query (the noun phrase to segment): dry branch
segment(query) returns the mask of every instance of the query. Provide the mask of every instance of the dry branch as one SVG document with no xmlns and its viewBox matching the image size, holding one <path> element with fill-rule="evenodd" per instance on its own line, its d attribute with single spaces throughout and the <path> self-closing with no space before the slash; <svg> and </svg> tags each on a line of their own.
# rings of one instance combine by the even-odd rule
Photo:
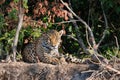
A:
<svg viewBox="0 0 120 80">
<path fill-rule="evenodd" d="M 103 62 L 108 63 L 108 60 L 103 57 L 102 55 L 98 54 L 97 50 L 98 48 L 98 47 L 103 40 L 105 36 L 108 26 L 107 19 L 105 13 L 103 9 L 102 2 L 101 4 L 102 8 L 105 21 L 105 24 L 106 28 L 103 34 L 102 38 L 96 46 L 96 44 L 94 36 L 92 31 L 89 25 L 83 20 L 72 11 L 72 8 L 71 10 L 67 3 L 63 2 L 63 0 L 59 0 L 63 3 L 62 4 L 66 6 L 66 7 L 70 12 L 71 13 L 74 15 L 72 16 L 73 15 L 68 16 L 73 20 L 73 17 L 74 16 L 82 23 L 85 25 L 86 30 L 87 30 L 89 35 L 88 34 L 87 37 L 89 36 L 90 39 L 89 41 L 87 39 L 88 44 L 89 42 L 90 41 L 92 43 L 88 45 L 90 45 L 91 46 L 88 46 L 92 48 L 90 49 L 87 49 L 83 42 L 83 41 L 80 36 L 79 31 L 79 30 L 78 26 L 76 22 L 72 22 L 75 27 L 78 40 L 80 45 L 83 49 L 85 53 L 90 53 L 91 49 L 93 51 L 92 52 L 91 58 L 95 61 L 96 61 L 100 64 Z"/>
<path fill-rule="evenodd" d="M 102 64 L 103 68 L 105 68 L 115 72 L 118 74 L 120 74 L 120 71 L 111 67 L 111 66 L 104 64 Z"/>
<path fill-rule="evenodd" d="M 79 22 L 79 20 L 72 20 L 68 21 L 65 21 L 54 23 L 51 24 L 62 24 L 65 23 L 63 24 L 68 23 L 75 22 Z"/>
<path fill-rule="evenodd" d="M 117 38 L 118 37 L 114 36 L 115 38 L 117 49 L 117 51 L 115 57 L 118 55 L 120 47 L 119 48 L 119 43 Z"/>
<path fill-rule="evenodd" d="M 87 28 L 90 36 L 93 47 L 97 45 L 96 44 L 94 36 L 92 31 L 88 24 L 78 16 L 70 9 L 67 3 L 63 2 L 63 0 L 59 0 L 61 1 L 63 5 L 65 5 L 68 10 L 76 17 L 79 21 L 85 25 L 85 28 Z"/>
<path fill-rule="evenodd" d="M 18 14 L 19 18 L 18 16 L 19 20 L 16 32 L 15 37 L 13 43 L 13 62 L 17 61 L 16 60 L 17 45 L 18 41 L 19 33 L 21 29 L 23 21 L 23 17 L 22 6 L 22 2 L 24 1 L 20 0 L 19 1 L 19 16 Z"/>
<path fill-rule="evenodd" d="M 101 6 L 104 18 L 105 22 L 105 29 L 103 33 L 103 35 L 100 41 L 98 42 L 97 47 L 98 48 L 101 43 L 105 37 L 105 36 L 107 32 L 108 26 L 108 22 L 104 11 L 103 4 L 101 1 Z"/>
<path fill-rule="evenodd" d="M 93 54 L 98 52 L 97 51 L 95 39 L 92 31 L 90 27 L 87 23 L 74 13 L 70 7 L 69 7 L 67 3 L 63 2 L 63 0 L 59 0 L 63 3 L 62 4 L 66 6 L 66 7 L 70 12 L 71 14 L 72 12 L 73 16 L 71 15 L 68 14 L 71 19 L 73 19 L 73 17 L 74 15 L 79 21 L 85 25 L 86 30 L 88 30 L 89 36 L 90 39 L 89 38 L 88 44 L 89 42 L 90 41 L 91 43 L 89 47 L 91 47 L 94 51 L 93 50 Z M 80 36 L 79 31 L 79 30 L 78 26 L 76 22 L 72 22 L 75 27 L 78 40 L 80 45 L 83 49 L 84 52 L 89 54 L 90 53 L 89 50 L 88 50 L 83 42 L 83 41 Z M 88 36 L 87 35 L 87 37 L 88 37 Z"/>
<path fill-rule="evenodd" d="M 68 6 L 68 5 L 61 0 L 62 3 L 69 9 L 70 13 L 68 13 L 69 18 L 70 16 L 70 21 L 72 21 L 72 22 L 75 27 L 76 32 L 77 36 L 78 41 L 77 39 L 77 41 L 81 47 L 82 47 L 84 52 L 88 54 L 89 54 L 85 45 L 81 37 L 80 36 L 79 32 L 79 28 L 75 20 L 74 20 L 72 15 L 71 14 L 71 13 L 77 16 Z M 82 22 L 79 20 L 78 20 L 78 21 Z"/>
<path fill-rule="evenodd" d="M 79 30 L 78 26 L 76 22 L 72 22 L 75 27 L 78 40 L 78 42 L 83 49 L 83 51 L 88 54 L 89 54 L 85 45 L 81 37 L 80 36 Z"/>
</svg>

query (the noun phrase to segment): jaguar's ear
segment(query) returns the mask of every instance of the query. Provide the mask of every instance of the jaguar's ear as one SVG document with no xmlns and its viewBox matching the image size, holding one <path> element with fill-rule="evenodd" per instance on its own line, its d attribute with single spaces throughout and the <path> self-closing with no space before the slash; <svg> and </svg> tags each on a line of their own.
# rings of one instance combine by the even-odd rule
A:
<svg viewBox="0 0 120 80">
<path fill-rule="evenodd" d="M 61 36 L 64 34 L 64 30 L 60 30 L 59 33 L 60 37 Z"/>
</svg>

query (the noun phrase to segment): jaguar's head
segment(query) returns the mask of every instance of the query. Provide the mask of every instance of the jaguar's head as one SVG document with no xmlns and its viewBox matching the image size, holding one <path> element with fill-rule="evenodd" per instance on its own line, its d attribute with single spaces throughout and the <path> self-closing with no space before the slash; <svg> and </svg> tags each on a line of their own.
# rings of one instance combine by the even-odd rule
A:
<svg viewBox="0 0 120 80">
<path fill-rule="evenodd" d="M 58 47 L 62 41 L 61 38 L 62 34 L 63 36 L 64 31 L 62 30 L 58 32 L 59 31 L 53 30 L 49 32 L 48 37 L 48 43 L 49 43 L 51 47 L 55 48 L 59 48 Z"/>
</svg>

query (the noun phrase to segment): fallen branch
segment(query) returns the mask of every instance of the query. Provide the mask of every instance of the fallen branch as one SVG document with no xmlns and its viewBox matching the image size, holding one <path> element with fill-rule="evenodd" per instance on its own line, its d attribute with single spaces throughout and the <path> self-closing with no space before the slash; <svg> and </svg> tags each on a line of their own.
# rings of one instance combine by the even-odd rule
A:
<svg viewBox="0 0 120 80">
<path fill-rule="evenodd" d="M 103 67 L 104 68 L 108 69 L 117 73 L 118 74 L 120 74 L 120 71 L 115 69 L 110 66 L 105 64 L 101 64 Z"/>
</svg>

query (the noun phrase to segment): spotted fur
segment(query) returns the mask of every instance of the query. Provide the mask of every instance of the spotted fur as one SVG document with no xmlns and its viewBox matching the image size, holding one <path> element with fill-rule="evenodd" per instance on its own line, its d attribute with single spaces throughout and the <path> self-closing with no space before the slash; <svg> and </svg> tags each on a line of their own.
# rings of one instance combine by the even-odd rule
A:
<svg viewBox="0 0 120 80">
<path fill-rule="evenodd" d="M 42 34 L 42 36 L 36 40 L 34 42 L 27 45 L 25 47 L 22 54 L 23 58 L 24 61 L 34 63 L 38 62 L 38 61 L 46 63 L 57 64 L 59 63 L 59 55 L 58 48 L 61 42 L 61 37 L 63 34 L 63 30 L 59 31 L 59 32 L 55 30 L 52 30 L 44 34 Z"/>
</svg>

